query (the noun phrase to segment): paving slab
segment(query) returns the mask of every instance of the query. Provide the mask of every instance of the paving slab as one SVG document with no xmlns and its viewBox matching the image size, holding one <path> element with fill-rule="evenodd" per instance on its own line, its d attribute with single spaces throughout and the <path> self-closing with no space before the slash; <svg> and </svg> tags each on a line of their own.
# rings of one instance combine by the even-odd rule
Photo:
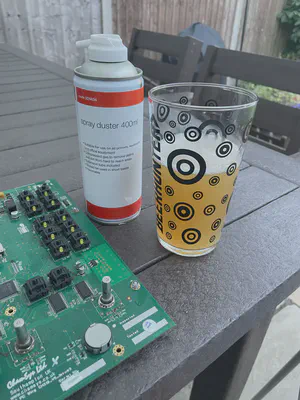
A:
<svg viewBox="0 0 300 400">
<path fill-rule="evenodd" d="M 267 333 L 247 383 L 241 396 L 240 400 L 250 400 L 295 354 L 300 348 L 300 309 L 295 305 L 290 305 L 281 310 L 274 316 Z M 264 398 L 264 400 L 297 400 L 300 387 L 300 365 L 292 371 L 287 377 Z"/>
<path fill-rule="evenodd" d="M 299 307 L 300 307 L 300 288 L 299 288 L 289 296 L 289 299 L 292 300 L 293 303 Z"/>
</svg>

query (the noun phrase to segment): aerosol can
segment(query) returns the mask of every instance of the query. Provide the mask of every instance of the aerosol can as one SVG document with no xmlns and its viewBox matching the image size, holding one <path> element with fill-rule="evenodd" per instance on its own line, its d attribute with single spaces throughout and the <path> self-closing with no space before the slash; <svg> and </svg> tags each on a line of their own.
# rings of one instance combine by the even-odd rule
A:
<svg viewBox="0 0 300 400">
<path fill-rule="evenodd" d="M 138 216 L 141 210 L 143 122 L 143 105 L 144 93 L 142 71 L 134 67 L 128 60 L 127 49 L 123 44 L 119 35 L 107 34 L 94 34 L 87 40 L 76 42 L 77 47 L 87 48 L 88 61 L 74 70 L 75 74 L 74 79 L 78 130 L 80 146 L 84 192 L 88 215 L 95 220 L 108 224 L 120 224 L 131 220 Z"/>
</svg>

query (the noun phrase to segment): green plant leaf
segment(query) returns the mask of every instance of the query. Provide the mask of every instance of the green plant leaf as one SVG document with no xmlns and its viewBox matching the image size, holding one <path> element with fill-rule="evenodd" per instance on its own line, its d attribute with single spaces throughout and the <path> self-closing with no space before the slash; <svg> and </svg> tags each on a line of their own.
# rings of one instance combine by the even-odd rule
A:
<svg viewBox="0 0 300 400">
<path fill-rule="evenodd" d="M 300 0 L 287 0 L 286 4 L 283 8 L 281 12 L 277 16 L 279 22 L 284 25 L 285 29 L 288 33 L 288 40 L 287 45 L 283 52 L 283 56 L 293 59 L 299 58 L 299 50 L 298 46 L 300 45 Z"/>
</svg>

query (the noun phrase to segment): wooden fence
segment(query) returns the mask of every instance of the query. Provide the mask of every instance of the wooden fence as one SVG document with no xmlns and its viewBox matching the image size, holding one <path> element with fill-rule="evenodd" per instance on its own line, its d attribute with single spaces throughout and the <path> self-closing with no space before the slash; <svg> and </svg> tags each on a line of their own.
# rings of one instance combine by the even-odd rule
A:
<svg viewBox="0 0 300 400">
<path fill-rule="evenodd" d="M 12 45 L 41 56 L 47 59 L 68 67 L 73 68 L 82 60 L 75 46 L 76 41 L 84 38 L 88 38 L 92 32 L 102 33 L 101 18 L 101 4 L 99 0 L 0 0 L 0 41 L 6 42 Z"/>
<path fill-rule="evenodd" d="M 207 24 L 220 32 L 227 48 L 261 54 L 278 56 L 282 50 L 285 38 L 280 29 L 276 16 L 281 11 L 286 0 L 112 0 L 113 30 L 121 35 L 125 42 L 129 42 L 133 27 L 154 31 L 168 33 L 176 35 L 182 30 L 195 22 Z"/>
<path fill-rule="evenodd" d="M 80 63 L 83 57 L 77 51 L 75 45 L 76 40 L 88 38 L 91 33 L 112 32 L 119 33 L 127 45 L 129 43 L 133 27 L 177 35 L 182 30 L 195 22 L 205 23 L 216 29 L 221 35 L 228 48 L 268 55 L 278 56 L 284 45 L 285 37 L 282 33 L 275 17 L 287 0 L 0 0 L 0 42 L 6 42 L 65 66 L 72 68 Z"/>
</svg>

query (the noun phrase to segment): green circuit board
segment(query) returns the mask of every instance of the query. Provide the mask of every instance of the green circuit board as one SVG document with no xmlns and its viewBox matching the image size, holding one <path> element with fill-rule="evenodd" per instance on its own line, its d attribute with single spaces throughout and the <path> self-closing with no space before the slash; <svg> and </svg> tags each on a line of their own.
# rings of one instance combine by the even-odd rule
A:
<svg viewBox="0 0 300 400">
<path fill-rule="evenodd" d="M 95 227 L 54 179 L 28 185 L 0 193 L 0 400 L 41 400 L 64 399 L 114 367 L 175 325 L 171 319 L 104 239 Z M 111 287 L 109 303 L 104 302 L 102 279 L 110 277 Z M 110 341 L 105 345 L 101 342 L 102 332 L 112 335 Z M 86 332 L 93 333 L 92 342 Z"/>
</svg>

